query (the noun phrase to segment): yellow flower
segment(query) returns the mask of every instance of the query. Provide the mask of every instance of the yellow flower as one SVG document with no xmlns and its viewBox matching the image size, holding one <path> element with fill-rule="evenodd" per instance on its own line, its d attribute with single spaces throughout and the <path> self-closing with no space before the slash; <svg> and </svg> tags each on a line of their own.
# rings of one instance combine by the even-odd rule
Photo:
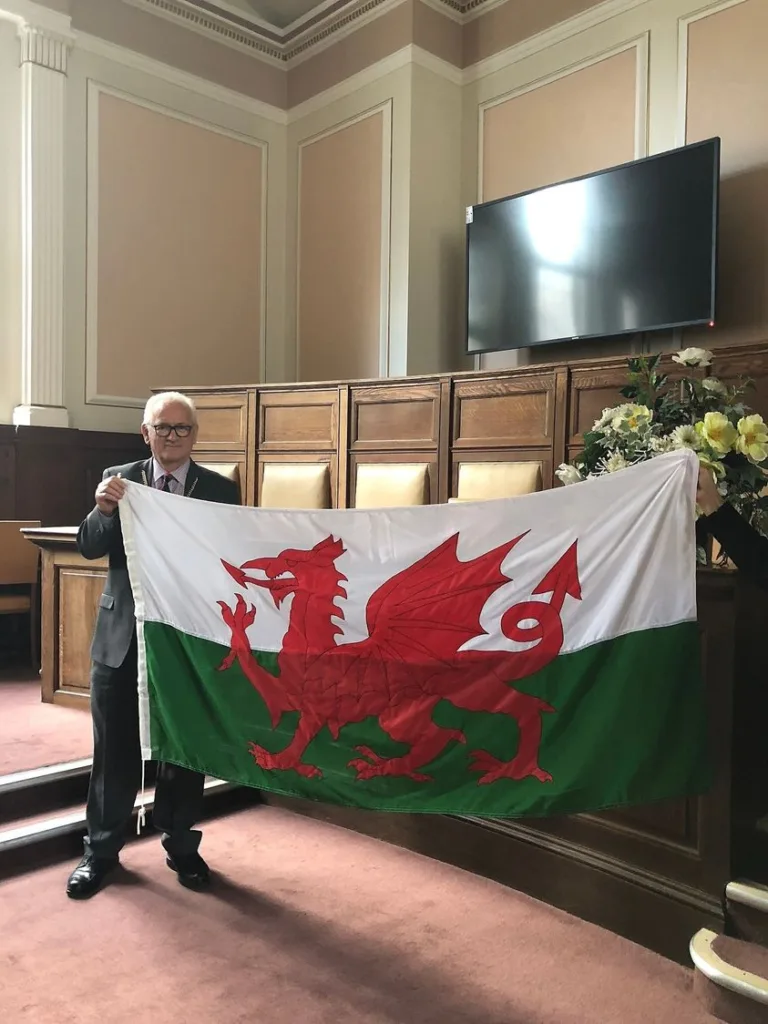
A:
<svg viewBox="0 0 768 1024">
<path fill-rule="evenodd" d="M 653 417 L 653 411 L 646 406 L 628 403 L 615 408 L 612 423 L 613 430 L 635 432 L 647 430 Z"/>
<path fill-rule="evenodd" d="M 709 412 L 705 414 L 701 428 L 697 422 L 696 427 L 700 432 L 707 443 L 716 453 L 725 455 L 732 449 L 738 437 L 738 432 L 725 415 L 718 412 Z"/>
<path fill-rule="evenodd" d="M 740 419 L 738 423 L 738 437 L 737 444 L 738 450 L 752 461 L 756 463 L 764 461 L 768 455 L 768 427 L 759 414 L 753 414 Z"/>
</svg>

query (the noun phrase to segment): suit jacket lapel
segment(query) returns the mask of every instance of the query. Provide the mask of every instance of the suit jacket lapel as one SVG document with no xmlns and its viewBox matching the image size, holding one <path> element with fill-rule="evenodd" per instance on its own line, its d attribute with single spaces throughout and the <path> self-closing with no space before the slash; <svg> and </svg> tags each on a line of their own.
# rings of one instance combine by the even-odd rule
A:
<svg viewBox="0 0 768 1024">
<path fill-rule="evenodd" d="M 189 466 L 185 483 L 184 496 L 190 496 L 197 482 L 199 475 L 198 469 L 194 461 L 190 460 Z"/>
<path fill-rule="evenodd" d="M 149 458 L 142 463 L 140 467 L 140 478 L 141 482 L 152 487 L 152 458 Z"/>
</svg>

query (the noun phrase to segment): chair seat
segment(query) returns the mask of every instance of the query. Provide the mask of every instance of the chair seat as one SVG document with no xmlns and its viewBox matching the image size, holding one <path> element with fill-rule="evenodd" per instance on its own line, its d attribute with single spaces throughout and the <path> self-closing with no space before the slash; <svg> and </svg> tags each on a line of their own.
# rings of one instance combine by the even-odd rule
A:
<svg viewBox="0 0 768 1024">
<path fill-rule="evenodd" d="M 0 594 L 0 615 L 25 613 L 31 611 L 31 598 L 29 594 Z"/>
</svg>

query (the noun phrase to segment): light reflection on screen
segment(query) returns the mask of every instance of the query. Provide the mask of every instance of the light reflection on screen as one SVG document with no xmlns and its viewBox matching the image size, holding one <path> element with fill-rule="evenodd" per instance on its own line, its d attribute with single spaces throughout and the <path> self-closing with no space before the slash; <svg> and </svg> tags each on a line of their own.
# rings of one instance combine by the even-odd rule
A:
<svg viewBox="0 0 768 1024">
<path fill-rule="evenodd" d="M 608 336 L 713 321 L 716 264 L 717 196 L 719 177 L 719 140 L 715 139 L 578 180 L 475 207 L 468 231 L 468 352 L 484 352 L 525 347 L 560 340 Z"/>
<path fill-rule="evenodd" d="M 589 182 L 577 181 L 522 197 L 523 215 L 533 249 L 544 262 L 557 265 L 571 265 L 575 263 L 580 252 L 586 244 L 585 227 L 587 220 L 587 197 Z"/>
</svg>

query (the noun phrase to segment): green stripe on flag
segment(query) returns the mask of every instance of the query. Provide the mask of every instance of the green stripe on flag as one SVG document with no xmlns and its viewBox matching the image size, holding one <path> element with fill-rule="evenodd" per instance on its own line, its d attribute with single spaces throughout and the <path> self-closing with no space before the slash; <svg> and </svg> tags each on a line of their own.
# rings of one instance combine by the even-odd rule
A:
<svg viewBox="0 0 768 1024">
<path fill-rule="evenodd" d="M 322 779 L 306 779 L 291 771 L 265 771 L 256 764 L 248 749 L 252 742 L 275 753 L 285 748 L 294 735 L 300 712 L 285 713 L 274 730 L 262 700 L 238 666 L 218 672 L 228 648 L 180 632 L 164 624 L 146 622 L 143 628 L 146 647 L 152 753 L 155 759 L 184 765 L 221 779 L 306 799 L 382 811 L 443 813 L 501 817 L 561 815 L 702 793 L 711 783 L 705 703 L 701 679 L 698 625 L 694 622 L 631 633 L 557 658 L 541 671 L 516 683 L 517 689 L 544 699 L 556 710 L 542 714 L 543 735 L 538 761 L 553 781 L 503 779 L 478 786 L 479 773 L 471 771 L 472 753 L 481 749 L 509 762 L 518 750 L 517 722 L 501 713 L 467 711 L 444 700 L 433 711 L 436 725 L 464 732 L 467 744 L 451 740 L 434 762 L 422 768 L 432 781 L 387 777 L 358 781 L 348 762 L 359 756 L 354 749 L 363 745 L 388 758 L 404 755 L 408 748 L 391 740 L 373 718 L 343 727 L 336 741 L 325 727 L 307 749 L 301 761 L 322 768 Z M 274 677 L 279 675 L 277 654 L 253 652 L 256 658 Z"/>
</svg>

